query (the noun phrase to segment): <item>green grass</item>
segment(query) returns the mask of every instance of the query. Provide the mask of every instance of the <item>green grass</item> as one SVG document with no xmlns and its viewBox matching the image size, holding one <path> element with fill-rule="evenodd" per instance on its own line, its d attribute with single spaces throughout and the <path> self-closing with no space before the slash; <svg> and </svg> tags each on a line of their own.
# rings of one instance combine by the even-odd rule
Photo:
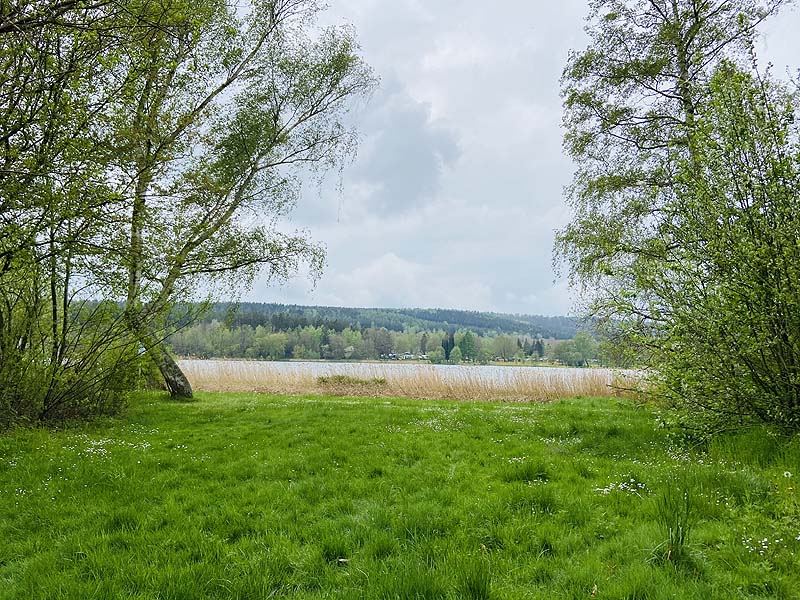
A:
<svg viewBox="0 0 800 600">
<path fill-rule="evenodd" d="M 202 394 L 196 403 L 176 404 L 156 395 L 139 395 L 121 418 L 60 431 L 20 430 L 0 436 L 0 598 L 162 598 L 369 598 L 392 599 L 461 598 L 800 598 L 800 496 L 794 486 L 800 475 L 800 444 L 760 432 L 719 441 L 700 452 L 673 446 L 651 412 L 619 400 L 573 400 L 544 405 L 447 403 L 399 400 Z"/>
</svg>

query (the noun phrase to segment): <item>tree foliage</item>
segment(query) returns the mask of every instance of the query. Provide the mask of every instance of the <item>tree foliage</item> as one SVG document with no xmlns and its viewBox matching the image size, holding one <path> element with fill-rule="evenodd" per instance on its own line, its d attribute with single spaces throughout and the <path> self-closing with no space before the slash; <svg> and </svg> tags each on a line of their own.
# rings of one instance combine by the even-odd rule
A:
<svg viewBox="0 0 800 600">
<path fill-rule="evenodd" d="M 444 335 L 442 339 L 441 346 L 444 352 L 445 360 L 449 361 L 452 350 L 454 349 L 456 345 L 455 343 L 454 332 L 451 331 Z"/>
<path fill-rule="evenodd" d="M 456 346 L 460 349 L 461 357 L 466 360 L 474 360 L 478 357 L 479 343 L 478 339 L 470 331 L 466 331 L 457 336 L 456 342 Z"/>
<path fill-rule="evenodd" d="M 708 100 L 708 82 L 717 64 L 725 57 L 740 58 L 747 55 L 758 24 L 785 4 L 785 0 L 592 0 L 587 30 L 591 43 L 585 50 L 571 53 L 562 78 L 564 106 L 565 148 L 578 166 L 567 195 L 574 213 L 571 223 L 559 233 L 555 247 L 575 279 L 600 289 L 597 299 L 600 312 L 613 312 L 614 297 L 634 284 L 639 270 L 662 258 L 663 246 L 659 226 L 679 216 L 669 212 L 676 175 L 675 159 L 689 157 L 688 137 L 693 128 L 697 112 Z M 602 306 L 603 299 L 610 299 L 608 306 Z"/>
<path fill-rule="evenodd" d="M 557 342 L 554 346 L 552 352 L 553 358 L 566 365 L 577 367 L 582 367 L 589 366 L 590 362 L 598 357 L 598 346 L 596 341 L 585 331 L 578 332 L 573 340 L 566 340 Z"/>
<path fill-rule="evenodd" d="M 682 422 L 708 429 L 760 421 L 797 429 L 797 367 L 795 307 L 798 301 L 795 270 L 798 229 L 794 215 L 798 210 L 796 97 L 754 69 L 753 41 L 757 25 L 787 2 L 672 0 L 598 0 L 592 4 L 589 48 L 572 54 L 563 76 L 565 147 L 579 165 L 568 194 L 575 214 L 571 224 L 559 233 L 556 246 L 574 281 L 582 284 L 588 308 L 612 339 L 622 341 L 651 368 L 654 391 L 690 416 Z"/>
<path fill-rule="evenodd" d="M 755 422 L 773 423 L 790 430 L 800 430 L 800 204 L 800 132 L 797 124 L 799 95 L 766 78 L 724 62 L 709 83 L 709 101 L 700 114 L 690 143 L 696 160 L 680 163 L 675 210 L 687 217 L 664 232 L 675 244 L 669 261 L 642 283 L 651 291 L 653 312 L 660 318 L 654 328 L 658 343 L 651 344 L 654 358 L 662 365 L 658 377 L 662 389 L 674 406 L 690 406 L 694 415 L 703 414 L 708 425 L 718 427 Z"/>
<path fill-rule="evenodd" d="M 357 138 L 347 115 L 355 100 L 368 94 L 375 83 L 349 28 L 316 28 L 320 6 L 313 0 L 267 0 L 242 4 L 222 0 L 138 2 L 16 0 L 0 6 L 0 306 L 0 381 L 5 412 L 11 420 L 22 409 L 30 418 L 44 418 L 55 397 L 60 405 L 85 398 L 89 387 L 100 395 L 108 378 L 144 350 L 161 371 L 172 394 L 191 396 L 191 388 L 160 342 L 171 330 L 170 316 L 174 305 L 199 298 L 223 286 L 242 291 L 259 271 L 283 280 L 305 262 L 318 272 L 323 262 L 322 250 L 303 232 L 288 232 L 279 222 L 293 208 L 304 173 L 340 167 L 352 154 Z M 49 383 L 25 396 L 22 373 L 43 373 Z M 122 301 L 124 311 L 102 310 L 103 304 L 85 302 L 91 296 Z"/>
<path fill-rule="evenodd" d="M 199 4 L 174 0 L 148 7 L 148 19 L 157 22 L 114 66 L 117 78 L 127 83 L 112 111 L 117 136 L 114 157 L 126 216 L 125 236 L 114 240 L 120 269 L 114 284 L 124 286 L 129 327 L 152 351 L 173 395 L 191 396 L 191 388 L 164 351 L 154 341 L 153 318 L 166 316 L 174 300 L 190 297 L 193 292 L 225 281 L 230 286 L 248 285 L 260 268 L 271 278 L 284 279 L 306 261 L 318 272 L 322 265 L 322 252 L 303 232 L 285 233 L 276 224 L 293 206 L 299 188 L 298 167 L 334 168 L 352 153 L 356 134 L 343 123 L 352 98 L 367 93 L 374 83 L 369 70 L 355 54 L 356 44 L 350 31 L 330 28 L 312 36 L 307 27 L 320 9 L 313 0 L 274 0 L 242 7 L 215 0 Z"/>
<path fill-rule="evenodd" d="M 115 200 L 107 179 L 108 137 L 94 126 L 100 113 L 108 109 L 114 90 L 88 85 L 101 78 L 106 59 L 115 54 L 115 24 L 123 9 L 117 4 L 21 1 L 4 3 L 0 12 L 0 268 L 0 425 L 21 420 L 46 420 L 114 410 L 122 400 L 122 392 L 130 386 L 138 349 L 110 305 L 88 305 L 76 298 L 88 287 L 89 263 L 98 250 L 99 234 Z"/>
<path fill-rule="evenodd" d="M 378 327 L 340 326 L 342 322 L 319 320 L 313 323 L 281 318 L 253 326 L 239 323 L 235 318 L 231 322 L 199 320 L 173 333 L 167 341 L 172 351 L 183 357 L 208 358 L 241 358 L 279 360 L 289 359 L 372 360 L 409 353 L 417 357 L 424 354 L 433 361 L 445 362 L 445 352 L 441 342 L 449 341 L 450 333 L 440 329 L 421 331 L 413 326 L 400 332 Z M 463 362 L 486 363 L 497 357 L 506 349 L 505 359 L 519 361 L 537 361 L 545 358 L 579 366 L 598 358 L 597 344 L 587 332 L 579 332 L 574 339 L 566 342 L 568 348 L 573 349 L 577 343 L 583 359 L 567 360 L 556 351 L 562 345 L 554 340 L 546 344 L 542 338 L 525 338 L 524 345 L 530 350 L 521 352 L 514 337 L 502 336 L 502 343 L 498 341 L 498 336 L 481 336 L 469 330 L 459 330 L 454 336 L 456 344 L 450 354 L 458 347 Z M 602 363 L 608 365 L 616 365 L 614 357 L 603 357 Z"/>
</svg>

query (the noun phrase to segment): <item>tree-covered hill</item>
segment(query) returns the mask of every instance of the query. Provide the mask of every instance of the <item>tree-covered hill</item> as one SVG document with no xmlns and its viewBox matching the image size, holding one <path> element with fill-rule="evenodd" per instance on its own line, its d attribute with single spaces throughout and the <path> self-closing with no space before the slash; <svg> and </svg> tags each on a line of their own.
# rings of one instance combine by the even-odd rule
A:
<svg viewBox="0 0 800 600">
<path fill-rule="evenodd" d="M 447 309 L 404 309 L 331 307 L 290 305 L 271 303 L 217 303 L 201 318 L 201 322 L 224 321 L 233 326 L 249 325 L 253 327 L 271 325 L 273 329 L 285 331 L 308 325 L 325 325 L 332 330 L 340 331 L 348 327 L 355 329 L 371 327 L 402 331 L 413 327 L 419 330 L 452 330 L 465 329 L 481 335 L 506 334 L 525 335 L 544 338 L 571 339 L 579 329 L 575 319 L 563 316 L 519 315 Z"/>
</svg>

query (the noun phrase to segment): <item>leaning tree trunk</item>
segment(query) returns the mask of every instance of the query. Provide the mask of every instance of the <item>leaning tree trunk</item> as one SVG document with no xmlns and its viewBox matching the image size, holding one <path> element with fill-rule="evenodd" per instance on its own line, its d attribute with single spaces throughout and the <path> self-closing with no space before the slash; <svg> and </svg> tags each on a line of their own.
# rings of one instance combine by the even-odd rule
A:
<svg viewBox="0 0 800 600">
<path fill-rule="evenodd" d="M 169 353 L 160 340 L 146 330 L 146 326 L 142 325 L 140 317 L 133 311 L 127 311 L 126 320 L 129 330 L 146 349 L 148 355 L 157 367 L 164 380 L 165 386 L 173 398 L 184 399 L 193 399 L 193 392 L 192 387 L 182 370 Z"/>
<path fill-rule="evenodd" d="M 149 354 L 159 370 L 172 397 L 182 399 L 189 399 L 193 398 L 193 391 L 190 383 L 181 369 L 166 349 L 160 344 L 155 344 L 149 350 Z"/>
</svg>

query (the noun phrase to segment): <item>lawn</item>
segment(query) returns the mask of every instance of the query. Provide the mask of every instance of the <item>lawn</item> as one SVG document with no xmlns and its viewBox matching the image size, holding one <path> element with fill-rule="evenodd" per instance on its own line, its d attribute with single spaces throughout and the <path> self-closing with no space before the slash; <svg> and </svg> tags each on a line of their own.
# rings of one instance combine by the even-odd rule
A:
<svg viewBox="0 0 800 600">
<path fill-rule="evenodd" d="M 800 598 L 800 493 L 800 443 L 762 432 L 722 439 L 707 447 L 688 449 L 670 438 L 650 410 L 619 399 L 578 399 L 547 404 L 468 403 L 240 394 L 201 394 L 195 403 L 174 403 L 159 395 L 142 393 L 119 418 L 57 431 L 23 429 L 0 435 L 0 599 L 358 598 L 412 599 L 437 598 Z"/>
</svg>

